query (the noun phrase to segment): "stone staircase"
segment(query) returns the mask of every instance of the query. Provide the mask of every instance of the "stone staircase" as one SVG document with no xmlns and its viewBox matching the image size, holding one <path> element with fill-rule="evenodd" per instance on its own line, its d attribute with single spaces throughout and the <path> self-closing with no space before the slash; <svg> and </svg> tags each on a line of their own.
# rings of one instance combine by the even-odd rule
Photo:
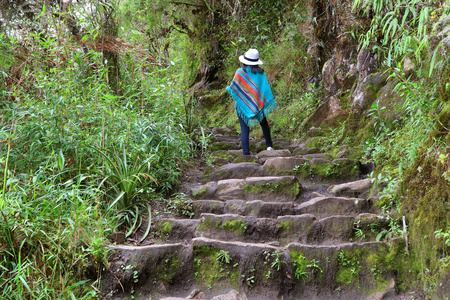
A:
<svg viewBox="0 0 450 300">
<path fill-rule="evenodd" d="M 346 150 L 320 153 L 320 149 L 281 139 L 273 141 L 279 150 L 266 151 L 262 140 L 251 140 L 256 155 L 242 156 L 239 147 L 239 136 L 214 128 L 215 138 L 210 165 L 196 181 L 185 184 L 184 191 L 192 201 L 191 210 L 192 218 L 161 218 L 153 221 L 151 234 L 143 246 L 111 245 L 114 255 L 109 267 L 114 272 L 105 272 L 104 297 L 114 299 L 203 299 L 188 296 L 193 289 L 199 289 L 206 300 L 235 289 L 240 292 L 241 298 L 213 298 L 220 299 L 383 299 L 394 296 L 395 270 L 391 267 L 403 254 L 405 245 L 401 239 L 388 242 L 376 241 L 377 234 L 389 227 L 388 218 L 376 211 L 368 195 L 372 185 L 370 179 L 364 179 L 365 166 L 352 157 L 353 152 Z"/>
</svg>

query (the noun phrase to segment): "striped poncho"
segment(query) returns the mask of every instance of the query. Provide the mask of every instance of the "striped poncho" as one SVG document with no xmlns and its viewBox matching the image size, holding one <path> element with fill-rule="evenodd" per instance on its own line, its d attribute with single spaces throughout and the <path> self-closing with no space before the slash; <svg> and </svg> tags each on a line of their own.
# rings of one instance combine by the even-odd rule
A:
<svg viewBox="0 0 450 300">
<path fill-rule="evenodd" d="M 246 73 L 243 68 L 239 68 L 236 72 L 233 80 L 230 85 L 226 89 L 236 101 L 236 109 L 237 113 L 244 121 L 247 125 L 251 126 L 257 124 L 262 121 L 267 114 L 276 107 L 276 103 L 266 76 L 265 73 L 259 73 L 255 74 L 251 72 Z"/>
</svg>

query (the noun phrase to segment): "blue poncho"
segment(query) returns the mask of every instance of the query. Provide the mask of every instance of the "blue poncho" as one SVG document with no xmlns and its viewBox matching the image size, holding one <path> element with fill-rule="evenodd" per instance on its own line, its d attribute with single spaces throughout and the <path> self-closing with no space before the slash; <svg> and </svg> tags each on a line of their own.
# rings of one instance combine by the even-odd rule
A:
<svg viewBox="0 0 450 300">
<path fill-rule="evenodd" d="M 247 125 L 251 126 L 257 124 L 272 110 L 277 106 L 268 81 L 265 73 L 259 73 L 255 74 L 251 72 L 246 73 L 243 68 L 239 68 L 236 72 L 233 80 L 230 85 L 226 89 L 236 101 L 236 109 L 237 113 L 244 121 Z"/>
</svg>

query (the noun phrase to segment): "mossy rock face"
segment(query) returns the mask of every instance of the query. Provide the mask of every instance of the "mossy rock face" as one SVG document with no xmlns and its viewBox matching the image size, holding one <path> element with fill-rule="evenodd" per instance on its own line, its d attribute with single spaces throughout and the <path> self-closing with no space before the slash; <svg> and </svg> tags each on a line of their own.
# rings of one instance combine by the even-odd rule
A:
<svg viewBox="0 0 450 300">
<path fill-rule="evenodd" d="M 225 103 L 228 100 L 229 96 L 228 92 L 224 89 L 219 89 L 221 90 L 216 90 L 219 92 L 202 95 L 198 98 L 199 104 L 203 109 L 211 109 L 217 106 L 217 105 Z"/>
<path fill-rule="evenodd" d="M 168 281 L 173 279 L 176 275 L 180 266 L 180 260 L 176 254 L 175 254 L 168 256 L 161 261 L 161 263 L 156 266 L 156 276 L 160 279 L 164 281 Z"/>
<path fill-rule="evenodd" d="M 148 291 L 156 291 L 161 284 L 171 289 L 175 288 L 184 282 L 186 278 L 192 278 L 192 248 L 178 244 L 169 244 L 167 245 L 156 245 L 140 247 L 136 247 L 120 245 L 111 246 L 113 258 L 109 263 L 112 271 L 105 275 L 102 279 L 102 287 L 104 292 L 118 291 L 118 296 L 124 299 L 130 296 L 133 290 L 135 295 L 142 293 L 148 293 Z M 121 279 L 119 283 L 117 275 Z"/>
<path fill-rule="evenodd" d="M 313 158 L 311 161 L 311 177 L 313 177 L 326 178 L 327 176 L 328 171 L 332 164 L 331 161 L 325 159 L 317 158 Z"/>
<path fill-rule="evenodd" d="M 330 179 L 334 180 L 355 179 L 359 176 L 360 172 L 359 166 L 359 162 L 354 160 L 342 158 L 343 159 L 336 159 L 332 161 L 327 160 L 323 159 L 318 159 L 316 158 L 311 161 L 311 176 L 320 179 Z"/>
<path fill-rule="evenodd" d="M 305 147 L 312 148 L 322 148 L 325 142 L 325 138 L 323 137 L 315 137 L 308 139 L 305 143 Z"/>
<path fill-rule="evenodd" d="M 352 110 L 361 113 L 369 109 L 376 100 L 379 92 L 386 84 L 390 74 L 383 72 L 378 73 L 371 74 L 363 81 L 358 83 L 357 87 L 353 93 L 351 97 L 352 106 Z"/>
</svg>

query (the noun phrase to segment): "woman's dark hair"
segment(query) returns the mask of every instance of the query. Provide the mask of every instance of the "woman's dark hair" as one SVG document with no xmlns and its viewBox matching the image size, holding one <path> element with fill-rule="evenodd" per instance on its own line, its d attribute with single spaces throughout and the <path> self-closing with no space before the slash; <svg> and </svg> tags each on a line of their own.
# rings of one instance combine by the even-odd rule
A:
<svg viewBox="0 0 450 300">
<path fill-rule="evenodd" d="M 247 67 L 250 67 L 251 72 L 254 74 L 260 74 L 264 73 L 264 70 L 260 67 L 258 66 L 260 65 L 249 65 L 243 64 L 242 67 L 246 73 L 247 71 Z"/>
</svg>

